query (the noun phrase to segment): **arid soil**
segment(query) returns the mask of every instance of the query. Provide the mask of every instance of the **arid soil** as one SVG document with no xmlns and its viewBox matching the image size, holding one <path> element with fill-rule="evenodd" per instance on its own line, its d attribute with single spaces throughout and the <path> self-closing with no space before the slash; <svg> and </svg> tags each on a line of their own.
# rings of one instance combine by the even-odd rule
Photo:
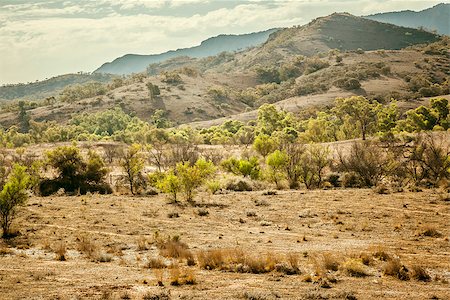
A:
<svg viewBox="0 0 450 300">
<path fill-rule="evenodd" d="M 348 190 L 280 191 L 273 195 L 264 195 L 263 191 L 214 195 L 200 193 L 196 198 L 196 204 L 170 204 L 164 195 L 137 197 L 114 195 L 105 196 L 91 195 L 86 196 L 31 198 L 15 222 L 20 235 L 0 245 L 0 299 L 168 299 L 176 299 L 448 299 L 450 295 L 450 250 L 449 235 L 450 203 L 445 194 L 437 190 L 380 194 L 368 189 Z M 179 261 L 178 268 L 194 277 L 196 284 L 172 286 L 169 281 L 173 273 L 169 267 L 160 272 L 148 267 L 148 260 L 160 256 L 155 240 L 169 236 L 177 236 L 188 245 L 195 258 L 200 251 L 212 249 L 239 249 L 250 255 L 298 255 L 300 274 L 288 275 L 275 271 L 263 274 L 257 274 L 201 269 L 199 265 L 187 266 L 184 260 Z M 392 258 L 399 257 L 402 265 L 410 270 L 415 266 L 422 266 L 431 277 L 429 281 L 420 281 L 414 278 L 403 280 L 382 273 L 387 263 L 377 256 L 380 252 Z M 361 257 L 370 258 L 365 269 L 367 276 L 359 277 L 351 276 L 344 266 L 349 259 L 357 260 Z M 325 256 L 340 263 L 338 271 L 327 270 L 322 260 Z M 65 261 L 59 261 L 56 253 L 61 246 L 66 246 Z M 157 276 L 163 276 L 162 286 L 157 286 Z M 163 258 L 168 266 L 175 260 Z M 436 234 L 423 234 L 427 229 Z"/>
</svg>

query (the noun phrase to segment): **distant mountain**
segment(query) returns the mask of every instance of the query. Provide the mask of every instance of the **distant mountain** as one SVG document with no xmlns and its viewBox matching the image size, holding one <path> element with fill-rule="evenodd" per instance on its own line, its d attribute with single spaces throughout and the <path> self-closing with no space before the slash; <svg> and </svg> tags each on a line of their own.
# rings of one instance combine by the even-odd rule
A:
<svg viewBox="0 0 450 300">
<path fill-rule="evenodd" d="M 450 3 L 442 3 L 435 6 L 418 12 L 409 10 L 394 12 L 382 13 L 366 16 L 364 17 L 373 20 L 407 27 L 416 28 L 422 27 L 426 29 L 435 31 L 440 34 L 450 35 Z"/>
<path fill-rule="evenodd" d="M 151 55 L 144 55 L 128 54 L 116 59 L 112 62 L 105 63 L 101 67 L 94 71 L 94 73 L 105 73 L 125 75 L 145 71 L 149 64 L 161 62 L 174 57 L 187 56 L 195 58 L 201 58 L 215 55 L 225 51 L 236 51 L 259 45 L 265 42 L 271 33 L 277 31 L 277 29 L 270 29 L 265 31 L 239 35 L 221 35 L 207 39 L 198 46 L 170 51 L 164 53 Z"/>
</svg>

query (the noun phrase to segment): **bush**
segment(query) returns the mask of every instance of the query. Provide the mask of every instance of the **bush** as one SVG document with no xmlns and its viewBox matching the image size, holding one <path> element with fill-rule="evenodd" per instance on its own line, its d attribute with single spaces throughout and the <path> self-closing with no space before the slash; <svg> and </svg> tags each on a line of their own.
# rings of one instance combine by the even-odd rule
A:
<svg viewBox="0 0 450 300">
<path fill-rule="evenodd" d="M 285 167 L 288 161 L 288 157 L 287 157 L 286 153 L 279 150 L 274 151 L 274 152 L 267 156 L 266 161 L 266 163 L 268 167 L 268 174 L 269 180 L 276 184 L 277 188 L 280 189 L 281 187 L 280 182 L 284 179 L 284 175 L 282 171 Z"/>
<path fill-rule="evenodd" d="M 26 191 L 29 187 L 30 182 L 30 178 L 26 171 L 26 167 L 15 164 L 12 170 L 0 193 L 0 221 L 2 229 L 2 237 L 8 237 L 10 233 L 10 227 L 15 217 L 17 210 L 18 206 L 23 206 L 28 198 L 28 195 Z"/>
<path fill-rule="evenodd" d="M 348 155 L 344 156 L 342 152 L 339 152 L 338 170 L 353 174 L 357 176 L 357 180 L 348 181 L 344 184 L 357 185 L 357 181 L 363 185 L 369 187 L 375 186 L 383 177 L 387 175 L 389 161 L 387 160 L 386 155 L 381 149 L 380 147 L 370 142 L 365 142 L 361 143 L 355 142 L 352 146 Z"/>
<path fill-rule="evenodd" d="M 206 179 L 212 175 L 215 171 L 215 167 L 213 163 L 200 158 L 193 166 L 188 162 L 178 163 L 176 167 L 176 173 L 179 178 L 181 187 L 187 201 L 192 201 L 193 199 L 195 190 L 203 184 Z"/>
<path fill-rule="evenodd" d="M 237 159 L 232 157 L 222 162 L 221 165 L 225 170 L 232 173 L 236 175 L 241 175 L 245 177 L 249 177 L 253 179 L 258 179 L 260 176 L 260 168 L 259 163 L 257 157 L 251 157 L 247 159 Z"/>
<path fill-rule="evenodd" d="M 96 153 L 92 151 L 88 151 L 88 158 L 86 162 L 81 155 L 79 149 L 75 146 L 62 146 L 46 153 L 47 159 L 46 164 L 57 170 L 58 177 L 54 179 L 44 179 L 39 184 L 39 191 L 42 196 L 48 196 L 55 193 L 61 188 L 68 192 L 78 192 L 82 194 L 89 192 L 99 192 L 105 194 L 113 192 L 111 188 L 104 180 L 107 173 L 107 169 L 101 157 Z"/>
<path fill-rule="evenodd" d="M 180 192 L 182 187 L 181 184 L 180 180 L 172 171 L 167 174 L 157 181 L 156 185 L 158 189 L 165 193 L 169 193 L 171 196 L 173 201 L 176 202 L 178 193 Z"/>
<path fill-rule="evenodd" d="M 252 191 L 253 189 L 251 182 L 249 180 L 243 179 L 234 178 L 226 183 L 225 186 L 226 190 L 229 190 L 239 192 L 248 191 Z"/>
</svg>

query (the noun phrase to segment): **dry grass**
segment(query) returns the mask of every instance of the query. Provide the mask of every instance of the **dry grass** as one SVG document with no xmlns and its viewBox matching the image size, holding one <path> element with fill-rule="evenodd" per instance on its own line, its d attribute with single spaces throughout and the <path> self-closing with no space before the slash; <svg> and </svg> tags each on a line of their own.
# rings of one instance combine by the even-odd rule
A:
<svg viewBox="0 0 450 300">
<path fill-rule="evenodd" d="M 67 253 L 66 244 L 65 242 L 62 242 L 58 243 L 54 250 L 56 254 L 56 260 L 60 261 L 64 261 L 68 258 L 66 257 Z"/>
<path fill-rule="evenodd" d="M 427 282 L 431 280 L 431 277 L 426 270 L 426 269 L 421 266 L 417 265 L 413 265 L 411 268 L 412 273 L 411 277 L 416 280 L 421 281 Z"/>
<path fill-rule="evenodd" d="M 89 258 L 92 259 L 96 258 L 96 257 L 98 253 L 98 247 L 96 243 L 92 241 L 92 239 L 87 235 L 83 235 L 78 238 L 77 237 L 78 246 L 78 250 Z"/>
<path fill-rule="evenodd" d="M 365 277 L 370 275 L 368 271 L 366 266 L 358 259 L 348 259 L 343 263 L 341 267 L 344 272 L 353 277 Z"/>
<path fill-rule="evenodd" d="M 162 269 L 167 267 L 166 263 L 159 257 L 155 258 L 152 257 L 147 259 L 146 267 L 152 269 Z"/>
<path fill-rule="evenodd" d="M 421 236 L 432 237 L 437 238 L 442 237 L 442 233 L 439 232 L 436 228 L 429 226 L 427 226 L 420 231 L 419 235 Z"/>
<path fill-rule="evenodd" d="M 164 257 L 180 259 L 185 259 L 192 262 L 193 255 L 186 243 L 180 241 L 179 237 L 175 236 L 173 237 L 168 237 L 165 240 L 161 239 L 157 241 L 157 246 L 160 252 L 160 255 L 164 256 Z"/>
<path fill-rule="evenodd" d="M 386 262 L 382 270 L 384 275 L 395 277 L 401 280 L 410 280 L 409 271 L 401 262 L 397 257 Z"/>
</svg>

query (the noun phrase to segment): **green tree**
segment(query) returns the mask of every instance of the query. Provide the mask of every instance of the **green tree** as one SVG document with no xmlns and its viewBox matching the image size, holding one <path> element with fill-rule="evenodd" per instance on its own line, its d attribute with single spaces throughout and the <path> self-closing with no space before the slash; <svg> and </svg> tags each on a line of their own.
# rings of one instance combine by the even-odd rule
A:
<svg viewBox="0 0 450 300">
<path fill-rule="evenodd" d="M 286 153 L 279 150 L 277 150 L 272 153 L 268 155 L 266 159 L 266 163 L 268 167 L 268 174 L 270 181 L 272 181 L 276 186 L 279 190 L 281 187 L 281 182 L 284 178 L 284 175 L 283 170 L 287 164 L 288 162 L 288 157 Z"/>
<path fill-rule="evenodd" d="M 176 173 L 179 178 L 183 193 L 185 194 L 185 199 L 188 201 L 193 201 L 195 190 L 203 184 L 207 178 L 211 176 L 215 172 L 215 168 L 213 163 L 209 161 L 203 159 L 199 159 L 193 166 L 188 162 L 181 162 L 176 165 Z"/>
<path fill-rule="evenodd" d="M 27 191 L 26 191 L 29 187 L 30 182 L 30 178 L 26 171 L 26 167 L 21 166 L 17 164 L 14 165 L 10 175 L 9 176 L 0 193 L 0 210 L 1 224 L 3 233 L 2 236 L 4 237 L 8 237 L 10 232 L 10 227 L 15 216 L 17 211 L 18 206 L 24 205 L 28 197 Z"/>
<path fill-rule="evenodd" d="M 259 134 L 255 139 L 253 143 L 253 146 L 256 151 L 264 157 L 266 157 L 268 154 L 272 152 L 277 148 L 277 144 L 274 139 L 269 136 L 265 134 Z"/>
<path fill-rule="evenodd" d="M 149 92 L 150 98 L 153 99 L 157 96 L 161 95 L 160 94 L 160 90 L 158 86 L 149 82 L 146 85 Z"/>
<path fill-rule="evenodd" d="M 18 115 L 20 126 L 20 131 L 23 133 L 28 133 L 30 129 L 30 117 L 26 110 L 25 103 L 24 101 L 19 101 L 18 105 L 19 107 L 19 115 Z"/>
<path fill-rule="evenodd" d="M 46 153 L 47 159 L 47 164 L 53 167 L 58 172 L 58 176 L 62 181 L 70 183 L 74 186 L 78 186 L 83 176 L 86 165 L 82 157 L 78 148 L 74 145 L 70 146 L 60 146 L 53 150 Z"/>
<path fill-rule="evenodd" d="M 143 157 L 142 150 L 141 146 L 137 144 L 133 144 L 126 150 L 124 152 L 122 156 L 120 164 L 125 173 L 126 179 L 130 187 L 130 192 L 135 196 L 137 189 L 140 185 L 141 173 L 144 167 L 144 163 L 145 161 Z"/>
<path fill-rule="evenodd" d="M 373 129 L 376 124 L 376 120 L 378 105 L 372 103 L 364 97 L 360 96 L 353 96 L 349 98 L 337 98 L 333 110 L 338 117 L 344 118 L 345 116 L 349 116 L 352 122 L 358 126 L 359 126 L 362 135 L 362 139 L 365 140 L 368 133 Z"/>
<path fill-rule="evenodd" d="M 177 196 L 179 192 L 180 192 L 182 188 L 180 180 L 174 173 L 175 172 L 171 171 L 170 172 L 157 181 L 157 186 L 162 192 L 170 194 L 174 202 L 177 202 Z"/>
</svg>

